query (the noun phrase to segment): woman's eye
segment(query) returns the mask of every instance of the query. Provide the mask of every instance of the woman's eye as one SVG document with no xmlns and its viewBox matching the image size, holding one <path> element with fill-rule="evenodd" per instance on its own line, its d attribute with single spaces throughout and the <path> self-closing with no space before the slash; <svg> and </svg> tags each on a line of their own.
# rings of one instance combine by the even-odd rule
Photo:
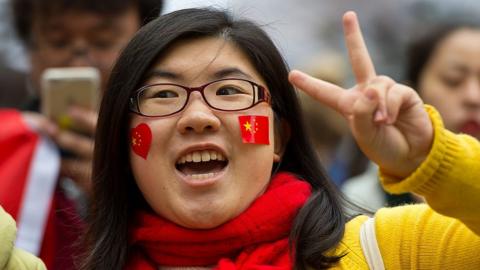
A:
<svg viewBox="0 0 480 270">
<path fill-rule="evenodd" d="M 155 93 L 152 97 L 153 98 L 174 98 L 178 97 L 178 93 L 177 93 L 174 91 L 167 90 L 163 90 Z"/>
<path fill-rule="evenodd" d="M 453 87 L 451 88 L 457 87 L 463 83 L 463 78 L 462 78 L 458 76 L 452 77 L 454 76 L 442 76 L 441 79 L 444 84 L 449 87 Z"/>
<path fill-rule="evenodd" d="M 244 92 L 239 89 L 230 87 L 224 87 L 217 90 L 216 95 L 228 95 L 243 94 Z"/>
</svg>

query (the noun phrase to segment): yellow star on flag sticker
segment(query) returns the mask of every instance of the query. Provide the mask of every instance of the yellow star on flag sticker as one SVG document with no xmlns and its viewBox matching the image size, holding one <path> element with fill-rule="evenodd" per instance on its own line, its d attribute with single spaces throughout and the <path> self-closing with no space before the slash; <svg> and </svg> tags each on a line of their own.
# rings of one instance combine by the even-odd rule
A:
<svg viewBox="0 0 480 270">
<path fill-rule="evenodd" d="M 244 125 L 246 131 L 251 131 L 251 124 L 247 121 Z"/>
</svg>

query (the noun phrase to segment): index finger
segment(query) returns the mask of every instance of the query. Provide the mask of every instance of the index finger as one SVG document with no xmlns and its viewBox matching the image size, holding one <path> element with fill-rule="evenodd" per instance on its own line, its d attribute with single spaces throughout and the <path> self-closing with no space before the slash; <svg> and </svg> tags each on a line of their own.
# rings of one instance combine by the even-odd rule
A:
<svg viewBox="0 0 480 270">
<path fill-rule="evenodd" d="M 356 78 L 357 83 L 361 84 L 376 76 L 375 69 L 362 35 L 361 31 L 356 14 L 352 10 L 344 14 L 343 18 L 344 32 L 347 48 L 348 48 L 349 56 L 353 71 Z"/>
<path fill-rule="evenodd" d="M 289 79 L 292 84 L 299 89 L 303 91 L 310 96 L 316 100 L 333 109 L 340 113 L 343 113 L 339 105 L 339 101 L 346 90 L 333 84 L 324 81 L 319 79 L 314 78 L 300 71 L 296 70 L 292 70 L 289 75 Z"/>
</svg>

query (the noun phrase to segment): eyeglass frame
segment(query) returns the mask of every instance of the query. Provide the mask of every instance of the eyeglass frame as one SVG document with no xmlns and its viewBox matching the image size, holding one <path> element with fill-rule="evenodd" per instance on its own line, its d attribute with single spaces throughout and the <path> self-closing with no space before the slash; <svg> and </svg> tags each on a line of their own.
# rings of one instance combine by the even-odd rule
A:
<svg viewBox="0 0 480 270">
<path fill-rule="evenodd" d="M 200 92 L 201 95 L 206 104 L 211 108 L 215 110 L 229 112 L 241 111 L 249 109 L 263 102 L 265 102 L 271 106 L 271 95 L 269 91 L 263 86 L 252 81 L 246 79 L 236 78 L 225 78 L 212 81 L 200 86 L 196 87 L 192 87 L 184 86 L 179 84 L 171 83 L 160 83 L 150 84 L 143 86 L 135 91 L 129 100 L 129 107 L 130 111 L 139 115 L 147 117 L 165 117 L 173 115 L 180 112 L 184 110 L 188 103 L 191 93 L 196 91 Z M 217 108 L 211 105 L 207 100 L 204 93 L 205 88 L 210 85 L 221 81 L 225 81 L 228 80 L 234 80 L 247 82 L 251 84 L 253 88 L 257 90 L 258 94 L 258 99 L 256 102 L 254 97 L 254 100 L 250 106 L 242 109 L 226 110 Z M 146 115 L 141 112 L 140 113 L 139 96 L 144 90 L 149 88 L 153 86 L 157 86 L 160 85 L 170 85 L 179 87 L 187 91 L 187 97 L 185 101 L 183 106 L 178 110 L 172 113 L 158 116 Z"/>
</svg>

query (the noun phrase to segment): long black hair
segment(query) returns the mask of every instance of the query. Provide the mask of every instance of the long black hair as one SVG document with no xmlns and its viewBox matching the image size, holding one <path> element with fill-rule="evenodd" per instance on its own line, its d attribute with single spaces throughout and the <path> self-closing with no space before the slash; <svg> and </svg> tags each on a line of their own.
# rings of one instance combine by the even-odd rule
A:
<svg viewBox="0 0 480 270">
<path fill-rule="evenodd" d="M 120 269 L 124 266 L 129 250 L 127 239 L 128 225 L 136 209 L 145 206 L 145 202 L 135 182 L 129 163 L 128 141 L 129 125 L 129 99 L 134 91 L 140 87 L 146 73 L 168 47 L 178 40 L 217 36 L 233 43 L 246 54 L 253 65 L 265 81 L 272 96 L 272 108 L 277 118 L 289 125 L 290 134 L 279 170 L 292 172 L 311 184 L 313 193 L 296 218 L 290 237 L 296 269 L 306 269 L 307 265 L 317 268 L 326 268 L 339 260 L 339 257 L 328 257 L 324 253 L 337 245 L 343 236 L 345 220 L 338 193 L 328 179 L 320 164 L 312 145 L 307 137 L 295 91 L 288 79 L 288 69 L 284 60 L 267 34 L 251 21 L 232 19 L 226 12 L 208 9 L 185 9 L 162 16 L 142 28 L 124 50 L 113 70 L 109 84 L 101 105 L 96 136 L 93 175 L 93 195 L 90 224 L 86 237 L 88 253 L 82 269 Z"/>
</svg>

